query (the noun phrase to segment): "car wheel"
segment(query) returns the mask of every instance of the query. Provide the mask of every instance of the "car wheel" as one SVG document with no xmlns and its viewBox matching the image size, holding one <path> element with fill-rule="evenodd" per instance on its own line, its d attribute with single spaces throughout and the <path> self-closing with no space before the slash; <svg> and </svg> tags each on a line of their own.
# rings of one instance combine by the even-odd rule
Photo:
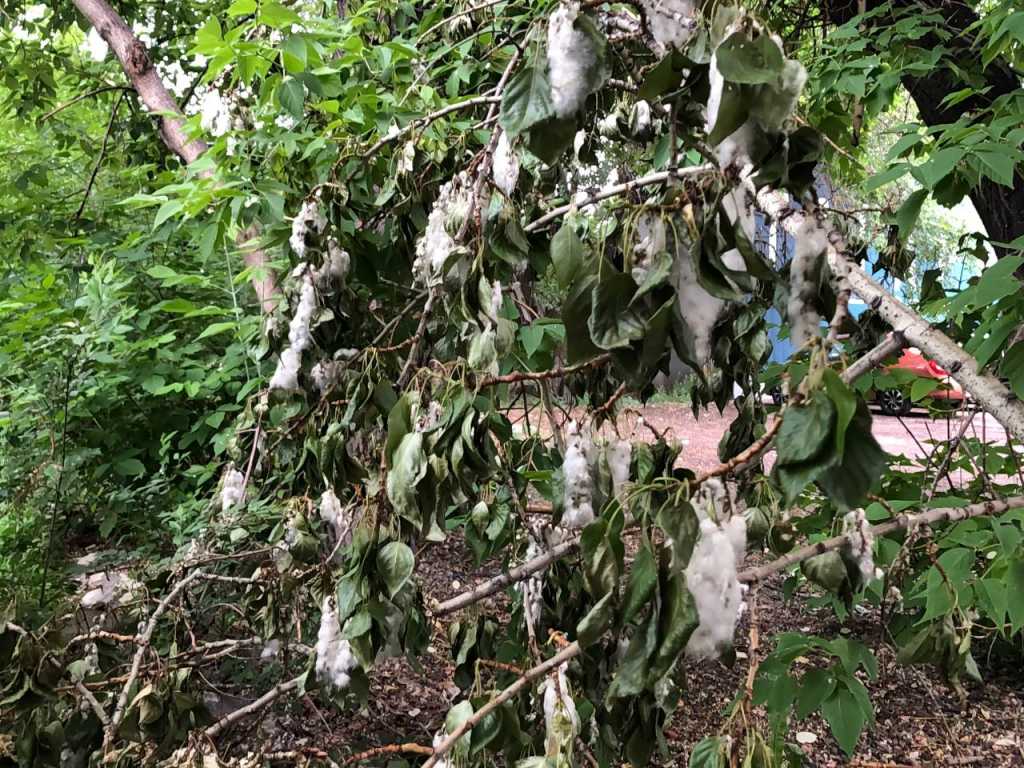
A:
<svg viewBox="0 0 1024 768">
<path fill-rule="evenodd" d="M 883 414 L 891 416 L 903 416 L 910 412 L 913 403 L 899 389 L 886 389 L 878 393 L 878 403 Z"/>
</svg>

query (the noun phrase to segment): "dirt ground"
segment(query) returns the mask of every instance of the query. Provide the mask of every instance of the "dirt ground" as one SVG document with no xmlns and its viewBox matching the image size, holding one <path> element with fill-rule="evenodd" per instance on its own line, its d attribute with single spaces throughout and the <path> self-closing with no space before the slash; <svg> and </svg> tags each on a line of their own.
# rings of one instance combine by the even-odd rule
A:
<svg viewBox="0 0 1024 768">
<path fill-rule="evenodd" d="M 829 609 L 811 610 L 783 598 L 780 576 L 761 585 L 756 600 L 762 639 L 785 630 L 830 637 L 850 634 L 869 644 L 879 660 L 880 678 L 868 685 L 876 710 L 876 724 L 860 738 L 853 761 L 846 761 L 821 718 L 816 715 L 792 725 L 791 741 L 799 734 L 808 767 L 815 768 L 849 765 L 865 768 L 900 768 L 932 766 L 977 766 L 981 768 L 1024 766 L 1024 670 L 1003 668 L 985 658 L 984 648 L 977 653 L 986 685 L 967 683 L 963 705 L 935 668 L 897 666 L 893 647 L 883 642 L 877 612 L 859 613 L 844 626 L 839 623 Z M 299 708 L 283 708 L 263 718 L 258 729 L 282 746 L 338 749 L 348 754 L 380 745 L 413 742 L 427 746 L 460 693 L 451 680 L 451 658 L 446 628 L 454 616 L 437 622 L 430 649 L 419 671 L 403 660 L 388 660 L 372 671 L 370 702 L 362 712 L 330 713 L 306 698 Z M 655 757 L 655 765 L 685 766 L 691 745 L 722 726 L 722 712 L 746 670 L 748 621 L 745 617 L 736 637 L 739 659 L 732 670 L 715 661 L 691 666 L 682 705 L 666 727 L 669 755 Z M 684 444 L 682 464 L 703 470 L 717 464 L 717 442 L 733 415 L 706 414 L 698 426 L 688 408 L 674 403 L 646 407 L 642 416 L 658 433 L 667 430 Z M 427 600 L 443 599 L 497 574 L 501 565 L 493 561 L 473 569 L 471 555 L 457 535 L 430 549 L 429 557 L 418 558 L 417 572 Z M 931 449 L 931 440 L 945 440 L 958 426 L 916 414 L 900 419 L 875 415 L 874 432 L 888 452 L 918 458 Z M 635 412 L 620 421 L 620 432 L 636 440 L 651 439 L 650 429 L 638 424 Z M 994 420 L 978 415 L 971 428 L 990 441 L 1006 439 Z M 472 609 L 501 613 L 508 598 L 499 594 Z M 754 552 L 748 562 L 764 557 Z"/>
</svg>

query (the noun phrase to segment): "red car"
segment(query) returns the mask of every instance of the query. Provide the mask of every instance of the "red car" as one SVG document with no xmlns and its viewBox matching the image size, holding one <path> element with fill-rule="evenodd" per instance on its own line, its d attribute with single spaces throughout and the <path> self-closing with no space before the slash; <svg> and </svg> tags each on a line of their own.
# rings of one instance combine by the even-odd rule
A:
<svg viewBox="0 0 1024 768">
<path fill-rule="evenodd" d="M 924 357 L 917 347 L 909 347 L 904 349 L 900 357 L 896 363 L 885 368 L 885 372 L 906 371 L 918 378 L 935 379 L 936 387 L 926 395 L 935 401 L 942 401 L 950 408 L 955 410 L 963 404 L 964 394 L 959 384 L 943 369 L 935 362 Z M 876 390 L 876 400 L 882 412 L 887 415 L 906 415 L 913 406 L 913 401 L 905 389 L 894 388 Z"/>
</svg>

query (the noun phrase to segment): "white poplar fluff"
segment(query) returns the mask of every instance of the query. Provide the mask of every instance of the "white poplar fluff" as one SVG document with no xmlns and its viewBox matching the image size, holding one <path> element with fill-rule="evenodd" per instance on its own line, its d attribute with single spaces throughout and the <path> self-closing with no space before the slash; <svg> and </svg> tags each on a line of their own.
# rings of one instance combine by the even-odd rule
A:
<svg viewBox="0 0 1024 768">
<path fill-rule="evenodd" d="M 313 313 L 316 307 L 316 292 L 312 275 L 308 269 L 302 270 L 302 283 L 299 302 L 289 325 L 288 345 L 281 354 L 277 368 L 269 384 L 270 390 L 295 390 L 299 388 L 298 373 L 301 366 L 303 353 L 312 343 L 310 328 Z"/>
<path fill-rule="evenodd" d="M 571 529 L 582 528 L 594 521 L 595 517 L 592 501 L 592 478 L 590 468 L 590 458 L 593 453 L 593 444 L 590 438 L 580 434 L 576 423 L 572 422 L 569 426 L 563 463 L 564 501 L 564 509 L 561 521 L 562 526 Z"/>
<path fill-rule="evenodd" d="M 338 617 L 330 597 L 325 597 L 322 606 L 322 617 L 317 639 L 315 668 L 317 679 L 322 683 L 337 690 L 342 690 L 348 687 L 350 680 L 350 674 L 357 664 L 348 640 L 342 638 L 342 631 Z"/>
<path fill-rule="evenodd" d="M 318 288 L 325 290 L 334 285 L 343 285 L 350 267 L 350 257 L 347 251 L 341 248 L 334 238 L 330 238 L 327 243 L 327 254 L 319 268 L 314 271 L 314 280 Z"/>
<path fill-rule="evenodd" d="M 114 605 L 124 605 L 133 600 L 142 585 L 136 580 L 119 571 L 103 571 L 85 575 L 80 581 L 86 590 L 80 601 L 81 608 L 96 609 L 108 607 Z"/>
<path fill-rule="evenodd" d="M 745 537 L 745 519 L 738 515 L 729 521 L 725 530 L 709 518 L 700 521 L 700 534 L 685 572 L 687 586 L 694 599 L 700 623 L 689 639 L 685 651 L 687 658 L 699 659 L 716 657 L 732 645 L 737 619 L 742 609 L 742 590 L 737 578 L 737 556 L 735 546 L 741 526 Z"/>
<path fill-rule="evenodd" d="M 799 99 L 807 79 L 807 71 L 801 63 L 792 59 L 787 59 L 784 63 L 777 89 L 761 88 L 752 107 L 752 114 L 766 132 L 778 132 L 783 130 L 786 121 L 795 113 Z M 783 47 L 779 41 L 779 48 Z"/>
<path fill-rule="evenodd" d="M 612 482 L 614 496 L 623 502 L 630 476 L 630 468 L 632 449 L 631 443 L 626 440 L 611 440 L 606 447 L 606 455 Z"/>
<path fill-rule="evenodd" d="M 638 285 L 642 285 L 650 271 L 650 262 L 658 254 L 666 251 L 666 229 L 664 221 L 660 215 L 644 212 L 637 217 L 636 224 L 636 237 L 638 241 L 633 250 L 633 259 L 631 269 L 631 276 Z"/>
<path fill-rule="evenodd" d="M 542 594 L 543 586 L 543 570 L 533 574 L 528 578 L 516 584 L 515 589 L 521 593 L 525 623 L 532 633 L 535 629 L 541 613 L 543 602 Z M 525 561 L 530 561 L 542 554 L 542 549 L 535 541 L 531 539 L 526 550 Z"/>
<path fill-rule="evenodd" d="M 658 52 L 664 52 L 672 48 L 680 50 L 685 47 L 697 26 L 696 9 L 692 0 L 640 0 L 647 21 L 647 25 L 655 41 Z"/>
<path fill-rule="evenodd" d="M 579 14 L 579 6 L 577 2 L 562 3 L 550 16 L 548 28 L 548 48 L 547 53 L 552 104 L 558 118 L 564 118 L 574 115 L 584 104 L 588 91 L 588 75 L 597 65 L 597 52 L 591 39 L 583 32 L 576 29 L 575 22 Z"/>
<path fill-rule="evenodd" d="M 506 132 L 502 131 L 497 142 L 492 160 L 492 173 L 495 184 L 506 196 L 511 196 L 516 186 L 520 170 L 520 163 Z"/>
<path fill-rule="evenodd" d="M 434 764 L 435 768 L 453 768 L 453 764 L 451 758 L 451 750 L 436 760 Z M 448 735 L 446 730 L 443 726 L 433 737 L 432 745 L 435 750 L 444 742 Z"/>
<path fill-rule="evenodd" d="M 231 129 L 231 117 L 228 104 L 219 91 L 211 87 L 204 94 L 200 103 L 200 125 L 204 131 L 216 137 L 222 136 Z"/>
<path fill-rule="evenodd" d="M 787 308 L 790 327 L 790 336 L 794 346 L 800 348 L 812 338 L 818 335 L 821 318 L 814 306 L 814 300 L 817 295 L 816 276 L 828 244 L 827 234 L 815 215 L 806 215 L 797 233 L 795 252 L 790 268 L 790 294 Z"/>
<path fill-rule="evenodd" d="M 680 313 L 693 335 L 696 363 L 702 367 L 707 365 L 711 358 L 710 342 L 713 328 L 726 305 L 725 301 L 712 295 L 700 285 L 688 248 L 689 243 L 684 241 L 679 243 L 673 264 L 672 277 Z"/>
<path fill-rule="evenodd" d="M 424 285 L 436 284 L 443 276 L 444 265 L 457 246 L 449 231 L 456 231 L 468 215 L 471 202 L 471 193 L 466 187 L 464 175 L 460 175 L 440 188 L 439 195 L 432 208 L 424 233 L 417 242 L 413 271 L 417 281 Z"/>
<path fill-rule="evenodd" d="M 320 211 L 318 202 L 314 200 L 306 200 L 302 205 L 292 224 L 292 231 L 289 241 L 290 246 L 299 258 L 305 258 L 307 246 L 305 241 L 307 233 L 311 230 L 315 233 L 319 233 L 323 231 L 327 223 L 326 219 Z"/>
<path fill-rule="evenodd" d="M 847 540 L 844 545 L 849 555 L 855 560 L 865 582 L 875 578 L 877 574 L 873 556 L 875 538 L 873 533 L 862 509 L 858 509 L 845 514 L 843 522 L 843 531 L 847 536 Z"/>
<path fill-rule="evenodd" d="M 221 511 L 226 511 L 231 507 L 242 503 L 244 499 L 244 475 L 239 471 L 233 467 L 228 467 L 223 474 L 220 492 Z"/>
<path fill-rule="evenodd" d="M 725 520 L 729 512 L 728 508 L 729 500 L 725 486 L 721 480 L 715 477 L 710 477 L 702 483 L 694 495 L 692 505 L 699 521 L 710 520 L 717 522 Z"/>
<path fill-rule="evenodd" d="M 564 746 L 571 746 L 580 730 L 580 721 L 568 682 L 566 674 L 568 667 L 567 662 L 560 665 L 556 672 L 551 673 L 542 685 L 546 733 L 546 756 L 551 757 L 557 756 Z"/>
<path fill-rule="evenodd" d="M 316 393 L 323 394 L 329 391 L 340 381 L 340 375 L 339 364 L 332 361 L 319 361 L 314 364 L 310 370 L 310 378 Z"/>
<path fill-rule="evenodd" d="M 109 52 L 109 45 L 97 29 L 94 27 L 89 30 L 83 46 L 91 58 L 94 62 L 102 62 L 107 56 Z"/>
<path fill-rule="evenodd" d="M 332 489 L 328 488 L 321 496 L 319 503 L 319 515 L 333 529 L 336 543 L 342 547 L 346 546 L 351 542 L 353 531 L 353 521 Z"/>
</svg>

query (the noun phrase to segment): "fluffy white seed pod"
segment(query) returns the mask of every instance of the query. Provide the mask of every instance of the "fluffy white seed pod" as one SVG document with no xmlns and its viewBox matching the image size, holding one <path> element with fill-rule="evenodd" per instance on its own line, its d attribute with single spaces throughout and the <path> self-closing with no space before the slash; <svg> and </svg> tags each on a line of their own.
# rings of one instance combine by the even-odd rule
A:
<svg viewBox="0 0 1024 768">
<path fill-rule="evenodd" d="M 516 186 L 518 180 L 520 169 L 519 159 L 512 146 L 507 134 L 502 130 L 497 143 L 492 161 L 492 174 L 495 185 L 507 196 L 511 196 Z"/>
<path fill-rule="evenodd" d="M 282 353 L 274 374 L 269 384 L 269 389 L 294 390 L 299 388 L 298 375 L 304 351 L 312 344 L 310 326 L 316 306 L 316 293 L 313 276 L 307 268 L 302 275 L 302 283 L 299 302 L 289 325 L 289 345 Z"/>
<path fill-rule="evenodd" d="M 548 757 L 555 757 L 564 749 L 571 747 L 580 730 L 580 721 L 566 675 L 568 664 L 564 663 L 558 667 L 557 672 L 551 674 L 542 685 L 546 732 L 546 753 Z"/>
<path fill-rule="evenodd" d="M 244 475 L 239 471 L 233 467 L 229 467 L 223 472 L 220 494 L 221 511 L 226 511 L 231 507 L 241 503 L 244 499 Z"/>
<path fill-rule="evenodd" d="M 593 487 L 590 468 L 593 445 L 591 438 L 579 433 L 577 425 L 573 422 L 568 429 L 565 454 L 563 461 L 564 509 L 561 521 L 562 526 L 571 529 L 582 528 L 594 521 L 595 517 L 592 500 Z"/>
<path fill-rule="evenodd" d="M 576 29 L 575 22 L 579 13 L 579 4 L 574 2 L 560 4 L 549 19 L 547 53 L 552 103 L 556 114 L 560 119 L 572 116 L 582 107 L 588 93 L 587 75 L 597 64 L 597 52 L 591 39 L 584 33 Z"/>
<path fill-rule="evenodd" d="M 787 308 L 792 342 L 797 348 L 801 347 L 813 337 L 818 335 L 821 318 L 814 306 L 817 290 L 816 276 L 828 244 L 827 234 L 815 215 L 804 216 L 804 221 L 797 232 L 795 253 L 790 268 L 790 295 Z"/>
<path fill-rule="evenodd" d="M 847 540 L 844 545 L 848 555 L 856 562 L 864 581 L 868 582 L 876 576 L 876 568 L 873 556 L 875 538 L 873 533 L 862 509 L 857 509 L 845 514 L 843 522 L 843 531 L 847 536 Z"/>
<path fill-rule="evenodd" d="M 700 534 L 685 572 L 687 586 L 693 597 L 699 617 L 699 625 L 689 639 L 685 651 L 687 657 L 696 659 L 716 657 L 732 645 L 737 620 L 742 608 L 742 590 L 737 578 L 737 561 L 735 544 L 738 540 L 741 525 L 745 541 L 745 518 L 737 516 L 728 521 L 728 532 L 708 518 L 700 522 Z"/>
<path fill-rule="evenodd" d="M 330 598 L 325 596 L 322 607 L 322 618 L 318 633 L 316 649 L 317 655 L 315 667 L 317 678 L 320 682 L 336 690 L 343 690 L 348 687 L 351 673 L 357 664 L 348 640 L 342 638 L 342 632 L 336 611 Z"/>
</svg>

